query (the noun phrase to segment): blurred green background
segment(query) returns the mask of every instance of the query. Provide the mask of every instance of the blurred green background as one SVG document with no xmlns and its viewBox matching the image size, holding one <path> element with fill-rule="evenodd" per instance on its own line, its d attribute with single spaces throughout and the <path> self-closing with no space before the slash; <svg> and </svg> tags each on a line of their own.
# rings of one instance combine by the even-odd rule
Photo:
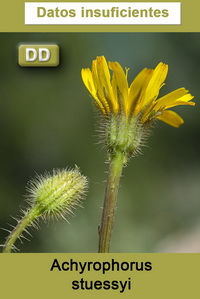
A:
<svg viewBox="0 0 200 299">
<path fill-rule="evenodd" d="M 0 97 L 0 130 L 1 134 L 0 175 L 1 186 L 0 191 L 0 227 L 10 229 L 9 224 L 13 225 L 17 222 L 10 217 L 21 215 L 20 211 L 26 204 L 24 200 L 26 182 L 37 173 L 41 174 L 54 168 L 78 165 L 90 181 L 88 194 L 84 204 L 84 209 L 79 209 L 76 213 L 76 217 L 69 219 L 70 223 L 58 222 L 40 223 L 41 230 L 30 229 L 33 238 L 23 244 L 16 243 L 21 252 L 96 252 L 98 241 L 98 227 L 100 223 L 106 175 L 105 152 L 98 143 L 98 138 L 94 126 L 96 121 L 89 94 L 82 82 L 80 74 L 81 68 L 91 66 L 91 61 L 101 54 L 111 61 L 119 61 L 123 67 L 130 67 L 129 76 L 130 82 L 143 67 L 153 68 L 161 61 L 169 64 L 169 73 L 165 85 L 161 91 L 161 96 L 180 87 L 188 88 L 195 97 L 196 107 L 176 107 L 176 111 L 182 116 L 185 122 L 178 130 L 160 122 L 157 123 L 148 141 L 148 146 L 143 149 L 143 154 L 134 158 L 124 170 L 119 194 L 112 245 L 112 252 L 200 252 L 200 140 L 199 136 L 200 124 L 199 98 L 200 92 L 199 72 L 200 58 L 200 34 L 196 33 L 40 33 L 19 34 L 2 33 L 0 37 Z M 19 43 L 56 43 L 60 46 L 61 62 L 58 68 L 23 68 L 18 66 L 17 61 L 18 47 Z M 0 244 L 4 242 L 7 232 L 0 230 Z"/>
</svg>

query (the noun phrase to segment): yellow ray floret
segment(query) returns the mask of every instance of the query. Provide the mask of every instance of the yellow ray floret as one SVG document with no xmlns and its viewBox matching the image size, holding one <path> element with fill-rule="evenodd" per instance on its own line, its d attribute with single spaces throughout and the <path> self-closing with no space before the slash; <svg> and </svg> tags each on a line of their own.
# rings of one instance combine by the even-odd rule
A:
<svg viewBox="0 0 200 299">
<path fill-rule="evenodd" d="M 194 98 L 185 88 L 180 88 L 158 99 L 159 92 L 165 81 L 168 71 L 168 66 L 162 62 L 157 65 L 155 69 L 144 69 L 138 74 L 130 85 L 128 85 L 128 69 L 124 70 L 118 62 L 107 62 L 104 56 L 101 56 L 96 58 L 92 63 L 92 68 L 82 69 L 82 77 L 83 81 L 93 98 L 96 105 L 104 115 L 113 115 L 124 114 L 128 119 L 137 116 L 141 116 L 142 124 L 151 121 L 156 118 L 163 121 L 172 126 L 178 127 L 183 123 L 183 119 L 176 113 L 167 109 L 179 105 L 195 105 L 195 103 L 190 101 Z M 110 74 L 110 69 L 112 72 L 112 78 Z"/>
</svg>

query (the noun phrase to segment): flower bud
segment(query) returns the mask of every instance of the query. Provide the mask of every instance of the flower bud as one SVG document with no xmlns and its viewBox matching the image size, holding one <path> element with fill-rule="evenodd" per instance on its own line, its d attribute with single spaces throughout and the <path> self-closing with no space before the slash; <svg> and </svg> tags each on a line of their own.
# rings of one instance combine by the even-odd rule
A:
<svg viewBox="0 0 200 299">
<path fill-rule="evenodd" d="M 50 217 L 52 216 L 56 218 L 63 217 L 67 214 L 73 214 L 73 209 L 81 206 L 81 201 L 86 190 L 87 186 L 87 180 L 85 176 L 81 175 L 80 171 L 76 167 L 75 170 L 65 170 L 67 169 L 59 170 L 53 170 L 53 174 L 47 173 L 44 175 L 38 175 L 36 179 L 32 180 L 28 185 L 29 194 L 27 199 L 32 207 L 34 205 L 34 209 L 38 211 L 38 216 Z"/>
</svg>

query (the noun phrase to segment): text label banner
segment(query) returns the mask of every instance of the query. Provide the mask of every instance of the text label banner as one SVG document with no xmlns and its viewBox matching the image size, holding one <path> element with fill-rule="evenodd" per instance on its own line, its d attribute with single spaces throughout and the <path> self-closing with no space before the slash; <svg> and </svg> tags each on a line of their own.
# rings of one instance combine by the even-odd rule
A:
<svg viewBox="0 0 200 299">
<path fill-rule="evenodd" d="M 25 25 L 181 25 L 181 2 L 122 2 L 51 2 L 25 2 Z"/>
</svg>

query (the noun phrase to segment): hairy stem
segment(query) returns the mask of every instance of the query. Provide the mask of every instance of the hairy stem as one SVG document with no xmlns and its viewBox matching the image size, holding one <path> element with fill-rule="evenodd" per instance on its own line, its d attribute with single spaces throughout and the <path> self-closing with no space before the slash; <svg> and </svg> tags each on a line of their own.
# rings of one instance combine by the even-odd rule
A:
<svg viewBox="0 0 200 299">
<path fill-rule="evenodd" d="M 124 163 L 125 158 L 123 153 L 119 152 L 116 152 L 115 154 L 111 156 L 110 164 L 109 167 L 108 176 L 105 194 L 104 204 L 101 222 L 101 226 L 99 230 L 99 253 L 106 253 L 110 252 L 110 246 L 113 228 L 114 222 L 114 217 L 116 208 L 116 204 L 119 186 L 119 183 Z"/>
<path fill-rule="evenodd" d="M 5 243 L 3 253 L 11 253 L 13 246 L 16 241 L 20 236 L 24 230 L 28 226 L 36 219 L 37 219 L 40 214 L 40 213 L 37 206 L 35 206 L 27 212 L 25 216 L 19 221 L 17 225 L 10 234 L 7 238 Z"/>
</svg>

